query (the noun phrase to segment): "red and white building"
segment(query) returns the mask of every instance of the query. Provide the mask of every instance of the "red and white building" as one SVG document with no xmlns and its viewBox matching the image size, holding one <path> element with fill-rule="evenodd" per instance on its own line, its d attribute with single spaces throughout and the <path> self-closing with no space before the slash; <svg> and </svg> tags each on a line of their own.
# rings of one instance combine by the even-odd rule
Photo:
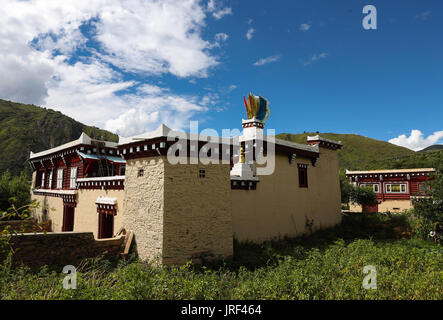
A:
<svg viewBox="0 0 443 320">
<path fill-rule="evenodd" d="M 400 212 L 412 208 L 412 204 L 411 199 L 416 196 L 420 196 L 427 188 L 426 181 L 432 179 L 432 175 L 436 170 L 432 168 L 416 168 L 414 169 L 401 169 L 381 170 L 359 171 L 350 171 L 346 170 L 346 175 L 349 182 L 355 186 L 364 186 L 372 188 L 377 196 L 377 204 L 373 206 L 365 206 L 363 209 L 360 205 L 350 204 L 350 211 L 388 212 Z"/>
</svg>

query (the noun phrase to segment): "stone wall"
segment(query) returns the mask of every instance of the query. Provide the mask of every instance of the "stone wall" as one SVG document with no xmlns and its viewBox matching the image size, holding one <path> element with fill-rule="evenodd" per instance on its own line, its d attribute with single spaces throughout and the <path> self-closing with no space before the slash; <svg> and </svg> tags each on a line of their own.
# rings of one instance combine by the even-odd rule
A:
<svg viewBox="0 0 443 320">
<path fill-rule="evenodd" d="M 36 221 L 32 220 L 12 220 L 8 221 L 0 221 L 0 233 L 4 230 L 9 227 L 10 232 L 16 233 L 17 232 L 27 233 L 30 232 L 41 232 L 45 231 L 47 232 L 51 231 L 51 221 L 47 221 L 43 223 L 37 223 Z"/>
<path fill-rule="evenodd" d="M 102 255 L 107 258 L 114 258 L 119 257 L 121 252 L 123 252 L 124 236 L 108 239 L 95 240 L 92 232 L 72 232 L 54 233 L 27 233 L 10 236 L 9 242 L 14 251 L 13 261 L 16 265 L 22 263 L 31 267 L 39 267 L 45 265 L 72 265 L 77 266 L 83 259 L 95 257 Z"/>
<path fill-rule="evenodd" d="M 150 259 L 159 258 L 162 263 L 161 257 L 163 249 L 163 224 L 164 202 L 164 169 L 165 157 L 129 159 L 126 164 L 125 193 L 124 203 L 125 209 L 123 215 L 122 224 L 125 229 L 133 231 L 135 235 L 135 241 L 137 253 L 141 259 Z M 143 170 L 143 175 L 139 176 L 139 170 Z"/>
<path fill-rule="evenodd" d="M 164 228 L 163 235 L 164 241 L 163 260 L 164 264 L 182 264 L 191 259 L 197 262 L 210 258 L 215 258 L 219 256 L 228 257 L 233 254 L 233 238 L 231 205 L 230 168 L 229 164 L 186 164 L 172 165 L 165 162 L 165 197 Z M 199 170 L 205 170 L 204 177 L 200 177 Z"/>
<path fill-rule="evenodd" d="M 204 258 L 233 255 L 232 224 L 230 189 L 229 165 L 199 165 L 183 164 L 171 165 L 163 155 L 158 157 L 142 158 L 127 161 L 125 191 L 125 210 L 122 223 L 124 228 L 135 233 L 136 249 L 140 258 L 151 260 L 156 259 L 160 263 L 169 265 L 174 264 L 182 264 L 191 259 L 198 261 L 203 254 Z M 207 170 L 205 178 L 199 178 L 199 169 Z"/>
</svg>

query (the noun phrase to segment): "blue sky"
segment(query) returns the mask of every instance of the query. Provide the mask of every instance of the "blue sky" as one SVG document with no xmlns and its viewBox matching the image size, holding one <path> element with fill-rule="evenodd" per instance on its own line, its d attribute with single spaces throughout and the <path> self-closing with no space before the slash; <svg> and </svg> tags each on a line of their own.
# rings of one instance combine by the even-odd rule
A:
<svg viewBox="0 0 443 320">
<path fill-rule="evenodd" d="M 123 5 L 120 1 L 93 2 L 74 1 L 61 9 L 42 1 L 19 2 L 10 0 L 2 10 L 5 25 L 0 32 L 5 52 L 0 50 L 0 71 L 11 74 L 7 82 L 0 81 L 0 98 L 37 104 L 59 110 L 87 124 L 93 124 L 127 136 L 153 129 L 161 122 L 178 129 L 186 129 L 188 120 L 200 120 L 200 128 L 239 128 L 245 115 L 242 97 L 251 91 L 269 99 L 271 111 L 266 127 L 275 129 L 277 133 L 312 131 L 359 134 L 396 143 L 416 150 L 434 143 L 443 143 L 443 3 L 439 1 L 349 1 L 304 0 L 292 1 L 256 1 L 236 0 L 163 2 L 132 0 Z M 363 8 L 368 3 L 377 8 L 377 30 L 364 30 L 362 26 Z"/>
</svg>

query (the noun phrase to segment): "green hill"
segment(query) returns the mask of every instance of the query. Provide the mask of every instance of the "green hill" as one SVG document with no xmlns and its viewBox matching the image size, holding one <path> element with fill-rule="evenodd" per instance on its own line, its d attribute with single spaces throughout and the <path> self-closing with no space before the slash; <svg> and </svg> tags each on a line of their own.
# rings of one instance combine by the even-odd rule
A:
<svg viewBox="0 0 443 320">
<path fill-rule="evenodd" d="M 314 136 L 318 134 L 322 137 L 342 142 L 343 148 L 338 151 L 340 169 L 357 170 L 391 168 L 399 168 L 400 163 L 399 159 L 408 159 L 417 153 L 406 148 L 391 144 L 391 143 L 353 134 L 318 133 L 289 134 L 284 133 L 277 135 L 277 138 L 283 139 L 299 143 L 306 143 L 307 136 Z"/>
<path fill-rule="evenodd" d="M 437 145 L 432 145 L 423 149 L 418 151 L 418 152 L 422 152 L 435 151 L 443 150 L 443 145 L 439 144 L 435 144 Z"/>
<path fill-rule="evenodd" d="M 77 139 L 83 131 L 90 136 L 97 139 L 102 139 L 112 141 L 117 141 L 118 137 L 114 134 L 104 130 L 99 129 L 95 127 L 87 126 L 57 111 L 36 106 L 16 103 L 0 99 L 0 175 L 8 169 L 13 175 L 17 175 L 21 171 L 28 166 L 27 161 L 30 151 L 37 152 Z"/>
</svg>

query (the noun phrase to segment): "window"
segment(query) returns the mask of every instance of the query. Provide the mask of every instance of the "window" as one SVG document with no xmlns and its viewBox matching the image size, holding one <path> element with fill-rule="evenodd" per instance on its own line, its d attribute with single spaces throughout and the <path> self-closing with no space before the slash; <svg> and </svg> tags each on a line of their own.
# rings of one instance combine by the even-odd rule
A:
<svg viewBox="0 0 443 320">
<path fill-rule="evenodd" d="M 298 169 L 299 183 L 299 187 L 307 188 L 308 186 L 307 166 L 307 164 L 298 164 Z"/>
<path fill-rule="evenodd" d="M 77 171 L 78 168 L 77 167 L 73 167 L 72 169 L 71 167 L 70 174 L 70 188 L 72 189 L 76 188 Z"/>
<path fill-rule="evenodd" d="M 50 189 L 52 189 L 52 184 L 53 174 L 53 170 L 52 168 L 49 174 L 48 187 Z"/>
<path fill-rule="evenodd" d="M 379 193 L 379 184 L 361 184 L 360 187 L 364 187 L 371 188 L 375 193 Z"/>
<path fill-rule="evenodd" d="M 62 189 L 63 185 L 63 169 L 58 169 L 57 174 L 57 189 Z"/>
<path fill-rule="evenodd" d="M 406 183 L 401 183 L 403 184 L 386 184 L 386 193 L 406 193 L 407 191 Z"/>
<path fill-rule="evenodd" d="M 139 169 L 138 172 L 138 177 L 143 177 L 144 175 L 144 170 L 143 169 Z"/>
<path fill-rule="evenodd" d="M 425 193 L 430 190 L 430 186 L 425 183 L 419 183 L 418 186 L 418 192 L 421 193 Z"/>
<path fill-rule="evenodd" d="M 120 170 L 119 175 L 124 176 L 125 174 L 125 165 L 121 165 L 120 168 Z"/>
<path fill-rule="evenodd" d="M 199 172 L 199 178 L 205 178 L 205 173 L 207 172 L 203 169 L 200 169 Z"/>
<path fill-rule="evenodd" d="M 41 179 L 41 188 L 44 188 L 45 186 L 45 172 L 42 172 Z"/>
</svg>

